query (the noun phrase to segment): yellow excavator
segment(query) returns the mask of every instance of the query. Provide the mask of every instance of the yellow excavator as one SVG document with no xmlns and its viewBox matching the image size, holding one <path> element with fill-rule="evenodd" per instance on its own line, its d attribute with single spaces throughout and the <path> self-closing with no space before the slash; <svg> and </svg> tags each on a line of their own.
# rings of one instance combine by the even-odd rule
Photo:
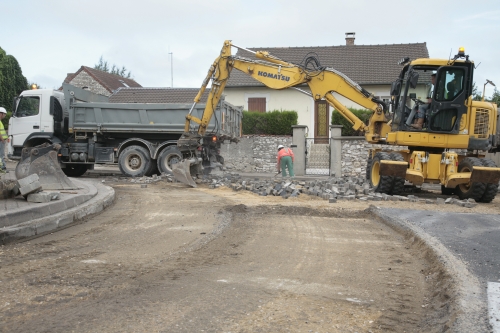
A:
<svg viewBox="0 0 500 333">
<path fill-rule="evenodd" d="M 389 194 L 402 194 L 406 180 L 416 186 L 426 183 L 441 184 L 442 193 L 449 195 L 455 193 L 462 199 L 470 198 L 483 202 L 492 202 L 498 191 L 500 170 L 493 161 L 484 157 L 485 152 L 495 152 L 500 149 L 500 120 L 496 104 L 472 99 L 474 64 L 465 53 L 462 47 L 452 59 L 413 59 L 405 58 L 400 61 L 402 68 L 399 77 L 391 84 L 391 101 L 386 103 L 361 87 L 342 73 L 332 68 L 322 66 L 315 57 L 306 58 L 303 65 L 286 62 L 264 51 L 254 51 L 239 47 L 226 40 L 220 53 L 211 66 L 193 105 L 193 109 L 211 80 L 211 89 L 202 118 L 195 118 L 190 111 L 186 117 L 185 131 L 178 143 L 178 147 L 185 155 L 191 153 L 192 158 L 183 165 L 182 179 L 187 177 L 200 160 L 195 153 L 203 140 L 207 140 L 206 129 L 233 69 L 243 72 L 272 89 L 295 88 L 317 100 L 325 100 L 351 123 L 354 129 L 363 131 L 366 141 L 384 148 L 371 149 L 367 163 L 367 178 L 376 191 Z M 367 124 L 362 121 L 334 97 L 334 92 L 373 112 Z M 435 79 L 428 103 L 416 97 L 422 94 L 422 81 L 430 88 L 433 74 Z M 256 59 L 249 59 L 231 54 L 232 46 L 254 54 Z M 296 87 L 306 83 L 310 92 Z M 390 145 L 404 147 L 397 150 L 391 149 Z M 418 117 L 420 121 L 419 126 L 413 125 Z"/>
</svg>

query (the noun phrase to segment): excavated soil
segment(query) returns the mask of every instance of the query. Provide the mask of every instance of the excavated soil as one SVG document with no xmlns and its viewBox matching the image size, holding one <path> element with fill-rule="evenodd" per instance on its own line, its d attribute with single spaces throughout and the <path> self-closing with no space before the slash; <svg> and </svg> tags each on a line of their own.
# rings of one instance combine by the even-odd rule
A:
<svg viewBox="0 0 500 333">
<path fill-rule="evenodd" d="M 396 231 L 377 219 L 366 202 L 349 201 L 332 204 L 318 198 L 304 195 L 286 200 L 279 197 L 261 197 L 249 192 L 234 192 L 226 188 L 211 190 L 203 186 L 194 190 L 183 185 L 159 182 L 142 189 L 138 184 L 110 182 L 116 192 L 116 203 L 99 215 L 63 230 L 24 242 L 0 246 L 0 332 L 446 332 L 453 321 L 454 286 L 439 262 L 423 243 Z M 497 198 L 492 206 L 481 205 L 471 209 L 448 205 L 433 205 L 432 209 L 449 209 L 473 213 L 499 209 Z M 379 206 L 409 207 L 416 209 L 430 209 L 425 203 L 375 202 Z"/>
</svg>

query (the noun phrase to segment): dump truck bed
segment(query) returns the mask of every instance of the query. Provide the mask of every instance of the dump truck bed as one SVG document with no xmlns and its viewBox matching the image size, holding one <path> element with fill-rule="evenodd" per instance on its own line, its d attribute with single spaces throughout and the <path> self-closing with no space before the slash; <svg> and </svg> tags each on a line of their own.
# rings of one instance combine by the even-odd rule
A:
<svg viewBox="0 0 500 333">
<path fill-rule="evenodd" d="M 184 132 L 185 118 L 193 104 L 191 103 L 119 103 L 97 102 L 80 102 L 75 94 L 77 89 L 72 90 L 65 90 L 65 98 L 67 102 L 69 119 L 68 128 L 74 132 L 91 132 L 101 134 L 124 133 L 176 133 L 180 135 Z M 213 132 L 230 139 L 239 137 L 242 117 L 242 107 L 235 107 L 222 98 L 209 124 L 207 133 Z M 200 103 L 195 106 L 192 114 L 201 119 L 205 107 L 205 103 Z"/>
</svg>

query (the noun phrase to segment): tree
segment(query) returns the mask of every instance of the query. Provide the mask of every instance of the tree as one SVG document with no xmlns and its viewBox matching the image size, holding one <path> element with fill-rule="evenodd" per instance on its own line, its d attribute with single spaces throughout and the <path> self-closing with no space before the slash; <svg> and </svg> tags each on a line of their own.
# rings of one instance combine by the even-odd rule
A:
<svg viewBox="0 0 500 333">
<path fill-rule="evenodd" d="M 23 76 L 21 68 L 15 57 L 11 55 L 8 55 L 0 46 L 0 106 L 3 106 L 8 112 L 7 116 L 3 121 L 6 129 L 8 124 L 8 119 L 11 115 L 12 109 L 13 98 L 19 95 L 23 90 L 29 89 L 27 79 Z"/>
<path fill-rule="evenodd" d="M 125 78 L 131 78 L 131 73 L 129 70 L 127 73 L 127 70 L 124 65 L 120 68 L 114 64 L 113 64 L 111 68 L 109 67 L 108 62 L 104 60 L 102 56 L 101 56 L 98 63 L 94 65 L 94 69 L 100 70 L 109 73 L 113 74 L 118 75 Z"/>
<path fill-rule="evenodd" d="M 500 90 L 499 92 L 495 86 L 494 91 L 494 93 L 493 94 L 489 100 L 489 101 L 497 104 L 497 106 L 500 106 Z"/>
<path fill-rule="evenodd" d="M 479 92 L 475 82 L 473 83 L 473 87 L 472 94 L 473 100 L 477 101 L 481 101 L 482 99 L 482 94 Z"/>
</svg>

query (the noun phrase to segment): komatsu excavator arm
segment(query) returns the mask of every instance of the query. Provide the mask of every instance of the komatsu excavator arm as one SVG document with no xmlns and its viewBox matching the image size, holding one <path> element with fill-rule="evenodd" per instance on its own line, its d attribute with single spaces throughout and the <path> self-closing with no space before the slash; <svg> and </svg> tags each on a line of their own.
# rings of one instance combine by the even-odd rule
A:
<svg viewBox="0 0 500 333">
<path fill-rule="evenodd" d="M 339 112 L 352 124 L 354 129 L 363 131 L 368 142 L 373 143 L 378 143 L 385 140 L 386 134 L 390 131 L 385 114 L 387 107 L 383 101 L 379 100 L 343 74 L 331 68 L 321 67 L 317 59 L 310 57 L 305 59 L 304 65 L 299 65 L 287 62 L 277 58 L 264 51 L 253 51 L 239 47 L 226 40 L 219 55 L 212 64 L 202 85 L 186 118 L 184 133 L 178 141 L 177 146 L 185 158 L 184 163 L 179 163 L 172 169 L 176 179 L 192 186 L 196 186 L 195 182 L 191 179 L 192 167 L 202 164 L 209 168 L 213 168 L 218 161 L 223 159 L 216 154 L 218 139 L 215 135 L 215 142 L 208 142 L 212 140 L 206 136 L 207 128 L 221 97 L 232 70 L 236 69 L 250 76 L 270 88 L 280 90 L 290 88 L 295 88 L 307 94 L 315 100 L 325 100 Z M 374 112 L 367 125 L 335 98 L 334 92 Z M 210 81 L 212 82 L 206 105 L 201 118 L 196 117 L 192 114 L 195 106 L 201 99 Z M 231 54 L 231 47 L 242 49 L 255 55 L 256 59 L 249 59 Z M 304 84 L 308 85 L 310 92 L 296 87 Z M 200 150 L 202 154 L 195 152 Z"/>
<path fill-rule="evenodd" d="M 309 95 L 315 100 L 325 100 L 346 118 L 353 126 L 354 130 L 363 130 L 366 140 L 371 143 L 376 143 L 385 140 L 385 134 L 390 131 L 385 114 L 387 107 L 383 101 L 379 100 L 343 74 L 331 68 L 324 67 L 308 69 L 307 60 L 305 66 L 289 63 L 275 57 L 266 52 L 260 51 L 256 52 L 236 46 L 229 40 L 225 41 L 220 54 L 210 68 L 207 75 L 190 111 L 186 117 L 185 130 L 183 137 L 193 138 L 194 133 L 191 129 L 192 122 L 199 125 L 196 133 L 198 137 L 202 137 L 205 133 L 209 122 L 220 99 L 232 70 L 236 69 L 250 76 L 270 88 L 278 90 L 297 87 L 302 84 L 308 84 L 311 93 L 301 90 Z M 346 107 L 336 99 L 332 93 L 336 93 L 364 107 L 374 111 L 367 126 Z M 192 110 L 203 94 L 211 79 L 212 84 L 204 112 L 201 119 L 192 116 Z M 239 48 L 254 54 L 257 59 L 254 60 L 231 55 L 231 47 Z"/>
</svg>

